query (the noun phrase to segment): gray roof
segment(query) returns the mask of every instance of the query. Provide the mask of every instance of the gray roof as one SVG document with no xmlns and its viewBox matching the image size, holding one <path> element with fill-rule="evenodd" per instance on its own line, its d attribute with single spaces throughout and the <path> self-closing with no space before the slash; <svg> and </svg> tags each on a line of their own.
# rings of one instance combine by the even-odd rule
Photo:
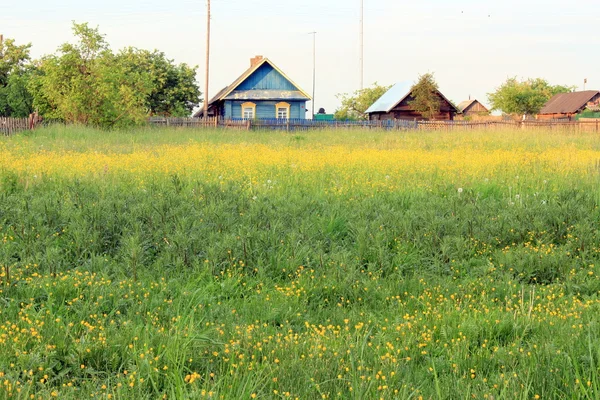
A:
<svg viewBox="0 0 600 400">
<path fill-rule="evenodd" d="M 464 111 L 475 103 L 479 103 L 483 108 L 487 110 L 487 106 L 486 108 L 482 103 L 475 99 L 471 100 L 469 100 L 463 101 L 457 105 L 457 107 L 460 112 L 464 112 Z"/>
<path fill-rule="evenodd" d="M 413 85 L 411 82 L 406 81 L 397 83 L 392 87 L 383 95 L 372 105 L 364 113 L 384 112 L 388 112 L 392 110 L 392 109 L 409 95 Z"/>
<path fill-rule="evenodd" d="M 457 108 L 462 112 L 477 100 L 465 100 L 467 101 L 463 101 L 457 105 Z"/>
<path fill-rule="evenodd" d="M 600 92 L 596 90 L 591 90 L 589 91 L 585 91 L 566 93 L 561 93 L 554 96 L 550 99 L 540 111 L 539 114 L 561 114 L 576 113 L 581 111 L 586 108 L 587 104 L 598 95 L 600 95 Z"/>
<path fill-rule="evenodd" d="M 234 91 L 224 98 L 226 100 L 309 100 L 303 93 L 299 91 L 279 90 L 246 90 L 244 91 Z"/>
</svg>

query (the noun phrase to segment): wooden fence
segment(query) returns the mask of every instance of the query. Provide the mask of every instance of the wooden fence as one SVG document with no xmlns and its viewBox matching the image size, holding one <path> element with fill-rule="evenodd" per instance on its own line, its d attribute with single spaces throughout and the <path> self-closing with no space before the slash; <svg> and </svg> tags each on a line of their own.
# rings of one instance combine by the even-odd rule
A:
<svg viewBox="0 0 600 400">
<path fill-rule="evenodd" d="M 30 119 L 26 118 L 10 118 L 0 117 L 0 135 L 9 136 L 15 133 L 22 131 L 31 129 L 30 126 Z"/>
<path fill-rule="evenodd" d="M 206 128 L 222 128 L 251 131 L 256 130 L 299 131 L 326 129 L 350 129 L 409 130 L 443 131 L 464 130 L 481 130 L 516 129 L 546 131 L 555 131 L 600 133 L 600 120 L 596 119 L 573 121 L 558 120 L 494 121 L 426 121 L 404 120 L 354 121 L 328 121 L 304 119 L 258 119 L 254 120 L 242 119 L 227 119 L 212 117 L 206 119 L 196 118 L 154 118 L 149 119 L 150 124 L 156 126 Z"/>
</svg>

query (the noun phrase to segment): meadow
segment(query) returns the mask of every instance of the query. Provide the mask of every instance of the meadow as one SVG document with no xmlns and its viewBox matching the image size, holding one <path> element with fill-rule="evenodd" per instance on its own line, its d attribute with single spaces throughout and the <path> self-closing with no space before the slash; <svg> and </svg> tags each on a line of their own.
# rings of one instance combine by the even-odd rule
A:
<svg viewBox="0 0 600 400">
<path fill-rule="evenodd" d="M 0 399 L 203 399 L 600 399 L 600 142 L 596 135 L 552 132 L 495 131 L 435 132 L 325 131 L 296 133 L 142 129 L 125 132 L 107 132 L 84 128 L 50 127 L 0 140 Z"/>
</svg>

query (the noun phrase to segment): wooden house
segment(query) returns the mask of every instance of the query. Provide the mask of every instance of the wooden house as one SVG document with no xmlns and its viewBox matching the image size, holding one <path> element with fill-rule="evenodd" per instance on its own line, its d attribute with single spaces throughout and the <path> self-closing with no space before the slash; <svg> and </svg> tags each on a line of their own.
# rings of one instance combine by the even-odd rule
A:
<svg viewBox="0 0 600 400">
<path fill-rule="evenodd" d="M 475 116 L 489 115 L 490 111 L 480 102 L 477 100 L 467 100 L 458 104 L 457 108 L 458 108 L 462 115 L 466 117 Z"/>
<path fill-rule="evenodd" d="M 230 85 L 218 92 L 210 101 L 208 105 L 208 115 L 212 117 L 217 116 L 227 119 L 306 119 L 306 102 L 311 100 L 311 96 L 304 91 L 267 58 L 256 56 L 250 60 L 250 67 Z M 202 117 L 202 109 L 193 116 Z"/>
<path fill-rule="evenodd" d="M 425 120 L 422 114 L 414 110 L 410 103 L 414 99 L 412 96 L 412 90 L 413 84 L 409 82 L 403 82 L 395 85 L 391 88 L 370 107 L 366 112 L 369 116 L 369 120 L 387 120 L 391 119 L 408 120 Z M 455 115 L 460 111 L 438 90 L 436 94 L 440 101 L 440 108 L 439 113 L 432 118 L 432 120 L 453 120 Z"/>
<path fill-rule="evenodd" d="M 571 119 L 583 111 L 587 108 L 592 109 L 600 105 L 600 91 L 591 90 L 587 91 L 566 93 L 561 93 L 554 96 L 550 99 L 540 111 L 536 118 L 541 120 L 548 119 Z"/>
</svg>

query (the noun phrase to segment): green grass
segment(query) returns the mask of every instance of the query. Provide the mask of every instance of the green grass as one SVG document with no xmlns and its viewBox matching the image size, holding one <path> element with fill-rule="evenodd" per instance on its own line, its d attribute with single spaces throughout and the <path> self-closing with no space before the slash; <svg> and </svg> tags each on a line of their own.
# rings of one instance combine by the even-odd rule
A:
<svg viewBox="0 0 600 400">
<path fill-rule="evenodd" d="M 513 132 L 308 132 L 302 133 L 159 130 L 104 132 L 87 129 L 54 127 L 0 141 L 0 149 L 20 157 L 24 164 L 48 154 L 99 153 L 115 156 L 142 153 L 158 154 L 166 147 L 208 146 L 208 158 L 198 159 L 198 170 L 181 173 L 149 171 L 143 178 L 118 171 L 100 175 L 46 174 L 34 180 L 26 169 L 0 168 L 0 399 L 50 398 L 175 399 L 217 398 L 464 399 L 600 398 L 600 324 L 600 244 L 598 174 L 593 163 L 584 171 L 563 171 L 560 161 L 540 161 L 535 157 L 545 151 L 599 152 L 596 136 Z M 432 156 L 423 169 L 407 170 L 391 177 L 377 169 L 377 160 L 298 171 L 286 166 L 261 165 L 242 171 L 225 171 L 218 177 L 205 171 L 225 146 L 254 149 L 253 144 L 289 154 L 291 164 L 303 162 L 289 151 L 324 152 L 375 150 L 380 156 L 389 151 L 420 150 Z M 483 164 L 494 150 L 512 150 L 533 157 L 501 170 L 443 172 L 453 159 L 434 159 L 464 147 Z"/>
</svg>

